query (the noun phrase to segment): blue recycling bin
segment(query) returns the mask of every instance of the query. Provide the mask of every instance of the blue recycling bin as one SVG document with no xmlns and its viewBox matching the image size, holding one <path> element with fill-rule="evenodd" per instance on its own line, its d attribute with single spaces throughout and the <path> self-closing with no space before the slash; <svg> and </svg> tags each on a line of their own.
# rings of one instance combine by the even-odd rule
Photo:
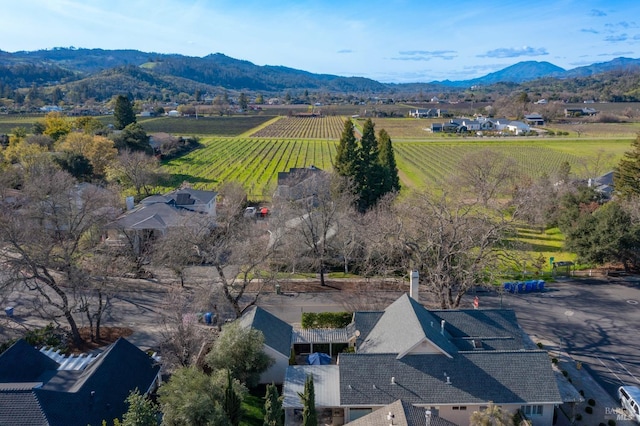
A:
<svg viewBox="0 0 640 426">
<path fill-rule="evenodd" d="M 12 307 L 6 307 L 5 310 L 6 315 L 9 317 L 13 317 L 14 313 L 14 308 Z"/>
<path fill-rule="evenodd" d="M 540 291 L 544 291 L 545 281 L 543 280 L 539 280 L 538 283 L 538 290 Z"/>
<path fill-rule="evenodd" d="M 518 282 L 517 285 L 517 291 L 518 293 L 522 293 L 524 292 L 526 287 L 524 282 Z"/>
<path fill-rule="evenodd" d="M 212 324 L 212 313 L 210 312 L 206 312 L 204 315 L 204 320 L 205 324 L 210 325 Z"/>
</svg>

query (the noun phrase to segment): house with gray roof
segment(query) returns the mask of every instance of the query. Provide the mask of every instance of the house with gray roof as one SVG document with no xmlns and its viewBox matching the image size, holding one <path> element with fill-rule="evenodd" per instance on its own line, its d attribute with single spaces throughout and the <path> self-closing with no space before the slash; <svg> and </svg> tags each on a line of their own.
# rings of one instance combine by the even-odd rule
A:
<svg viewBox="0 0 640 426">
<path fill-rule="evenodd" d="M 243 313 L 242 317 L 238 320 L 241 327 L 246 328 L 252 328 L 261 331 L 264 336 L 264 352 L 275 361 L 273 365 L 260 376 L 260 383 L 267 384 L 271 383 L 280 384 L 284 382 L 285 375 L 289 362 L 292 344 L 292 326 L 263 309 L 257 306 L 252 306 Z"/>
<path fill-rule="evenodd" d="M 160 367 L 154 359 L 125 339 L 121 338 L 81 368 L 71 368 L 29 345 L 23 339 L 17 342 L 0 355 L 0 425 L 25 426 L 73 426 L 100 425 L 104 419 L 110 422 L 115 418 L 121 418 L 127 410 L 126 399 L 130 392 L 136 389 L 145 394 L 156 389 L 160 379 Z"/>
<path fill-rule="evenodd" d="M 406 422 L 397 424 L 423 424 L 428 410 L 433 424 L 441 420 L 447 424 L 467 425 L 472 412 L 484 409 L 490 401 L 510 412 L 520 411 L 529 413 L 533 425 L 551 425 L 555 405 L 563 403 L 548 354 L 535 346 L 519 327 L 513 311 L 498 309 L 454 310 L 428 310 L 406 293 L 382 311 L 356 312 L 348 329 L 351 333 L 349 340 L 352 350 L 338 355 L 336 366 L 289 366 L 283 388 L 284 406 L 288 419 L 294 419 L 301 407 L 297 393 L 303 375 L 312 374 L 317 394 L 337 394 L 332 398 L 324 398 L 315 406 L 332 412 L 334 423 L 375 424 L 382 413 L 393 411 L 416 419 L 417 423 Z M 365 417 L 372 420 L 363 423 Z"/>
<path fill-rule="evenodd" d="M 136 252 L 140 252 L 142 247 L 147 241 L 155 239 L 165 234 L 171 228 L 186 226 L 192 221 L 196 214 L 204 215 L 214 223 L 216 215 L 216 201 L 217 193 L 213 191 L 196 190 L 189 188 L 181 188 L 163 195 L 152 195 L 141 200 L 138 205 L 126 211 L 112 223 L 107 226 L 107 236 L 106 243 L 114 245 L 131 244 Z"/>
</svg>

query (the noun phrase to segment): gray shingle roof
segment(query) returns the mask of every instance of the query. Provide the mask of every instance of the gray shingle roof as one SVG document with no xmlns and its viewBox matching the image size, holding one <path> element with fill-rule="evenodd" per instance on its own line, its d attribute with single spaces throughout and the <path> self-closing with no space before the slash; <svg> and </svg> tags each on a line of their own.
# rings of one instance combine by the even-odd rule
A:
<svg viewBox="0 0 640 426">
<path fill-rule="evenodd" d="M 339 360 L 341 405 L 385 405 L 399 399 L 415 404 L 464 404 L 494 402 L 498 404 L 519 403 L 560 403 L 561 399 L 547 353 L 543 351 L 520 351 L 493 351 L 459 352 L 452 358 L 437 354 L 429 355 L 408 355 L 398 360 L 395 354 L 341 354 Z"/>
<path fill-rule="evenodd" d="M 37 382 L 40 377 L 48 370 L 56 370 L 59 364 L 30 345 L 25 340 L 20 339 L 0 355 L 0 383 L 19 382 Z"/>
<path fill-rule="evenodd" d="M 441 334 L 440 320 L 405 293 L 385 309 L 383 314 L 358 348 L 358 353 L 390 353 L 403 354 L 425 340 L 429 341 L 441 351 L 451 356 L 457 352 L 457 348 L 449 340 L 446 332 Z"/>
<path fill-rule="evenodd" d="M 389 413 L 393 413 L 393 426 L 425 426 L 426 422 L 425 415 L 425 409 L 411 405 L 411 404 L 401 400 L 398 400 L 377 410 L 368 415 L 349 423 L 349 426 L 387 426 L 391 423 L 387 417 Z M 431 416 L 431 426 L 456 426 L 455 424 L 436 416 Z"/>
<path fill-rule="evenodd" d="M 116 222 L 110 226 L 121 229 L 159 229 L 163 230 L 169 227 L 183 224 L 188 214 L 195 214 L 188 211 L 176 208 L 168 204 L 162 203 L 153 203 L 151 204 L 141 204 L 133 210 L 127 212 L 115 221 Z"/>
<path fill-rule="evenodd" d="M 34 365 L 38 368 L 28 373 L 13 374 L 15 378 L 24 379 L 21 384 L 11 383 L 6 379 L 11 377 L 7 374 L 0 378 L 0 403 L 3 419 L 10 419 L 18 415 L 35 419 L 32 424 L 43 424 L 71 426 L 99 425 L 104 419 L 108 420 L 121 416 L 127 409 L 125 400 L 131 390 L 138 388 L 143 394 L 153 384 L 160 368 L 151 357 L 124 339 L 119 339 L 82 371 L 56 370 L 59 364 L 28 345 L 20 344 L 18 347 L 25 356 L 26 363 L 14 363 L 17 350 L 9 357 L 0 356 L 0 369 L 5 369 L 9 366 L 14 366 L 18 372 L 28 370 Z M 45 379 L 43 383 L 31 383 L 35 374 Z M 12 425 L 16 423 L 6 420 L 0 421 L 0 425 Z M 39 357 L 38 363 L 33 363 L 34 353 Z M 48 423 L 38 422 L 41 417 L 46 419 Z M 11 401 L 11 405 L 5 405 L 2 401 Z"/>
<path fill-rule="evenodd" d="M 292 337 L 293 331 L 292 326 L 273 315 L 267 311 L 257 306 L 253 306 L 246 310 L 242 317 L 238 320 L 242 327 L 250 327 L 259 330 L 263 333 L 265 340 L 265 344 L 287 357 L 290 356 Z"/>
<path fill-rule="evenodd" d="M 183 188 L 172 191 L 164 196 L 175 201 L 179 205 L 185 203 L 185 205 L 200 204 L 207 204 L 211 202 L 217 196 L 217 192 L 211 191 L 201 190 L 197 190 L 190 188 Z M 188 193 L 189 199 L 185 202 L 185 197 Z"/>
<path fill-rule="evenodd" d="M 429 311 L 439 320 L 445 320 L 447 332 L 452 336 L 451 341 L 461 350 L 472 350 L 472 339 L 481 342 L 484 349 L 493 350 L 535 349 L 524 335 L 519 325 L 514 311 L 505 309 L 479 309 L 477 310 L 433 310 Z"/>
<path fill-rule="evenodd" d="M 358 348 L 364 340 L 369 334 L 373 328 L 382 316 L 384 312 L 377 312 L 354 312 L 353 323 L 354 332 L 358 331 L 360 335 L 357 337 L 356 344 Z"/>
<path fill-rule="evenodd" d="M 0 425 L 5 426 L 50 426 L 42 410 L 35 394 L 31 389 L 25 390 L 7 390 L 0 388 Z"/>
</svg>

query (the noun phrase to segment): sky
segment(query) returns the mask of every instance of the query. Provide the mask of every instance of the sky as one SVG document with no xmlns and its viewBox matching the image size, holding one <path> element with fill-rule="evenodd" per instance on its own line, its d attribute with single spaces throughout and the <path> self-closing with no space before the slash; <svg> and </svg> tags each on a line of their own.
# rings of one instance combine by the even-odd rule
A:
<svg viewBox="0 0 640 426">
<path fill-rule="evenodd" d="M 445 80 L 465 80 L 483 76 L 522 61 L 545 61 L 566 69 L 608 61 L 618 57 L 640 58 L 640 0 L 471 1 L 441 0 L 161 0 L 146 1 L 126 0 L 4 0 L 0 12 L 0 50 L 11 52 L 68 47 L 114 49 L 137 49 L 145 52 L 172 53 L 201 57 L 213 53 L 220 53 L 260 65 L 279 65 L 315 73 L 364 77 L 387 83 L 427 82 Z"/>
</svg>

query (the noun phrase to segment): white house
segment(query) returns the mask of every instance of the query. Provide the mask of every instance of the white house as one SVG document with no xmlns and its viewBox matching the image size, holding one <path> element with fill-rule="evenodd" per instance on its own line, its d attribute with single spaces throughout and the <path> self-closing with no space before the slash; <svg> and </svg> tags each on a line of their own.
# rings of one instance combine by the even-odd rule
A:
<svg viewBox="0 0 640 426">
<path fill-rule="evenodd" d="M 516 135 L 520 135 L 528 133 L 531 130 L 529 125 L 526 124 L 520 121 L 511 121 L 510 123 L 506 125 L 506 130 L 515 134 Z"/>
</svg>

